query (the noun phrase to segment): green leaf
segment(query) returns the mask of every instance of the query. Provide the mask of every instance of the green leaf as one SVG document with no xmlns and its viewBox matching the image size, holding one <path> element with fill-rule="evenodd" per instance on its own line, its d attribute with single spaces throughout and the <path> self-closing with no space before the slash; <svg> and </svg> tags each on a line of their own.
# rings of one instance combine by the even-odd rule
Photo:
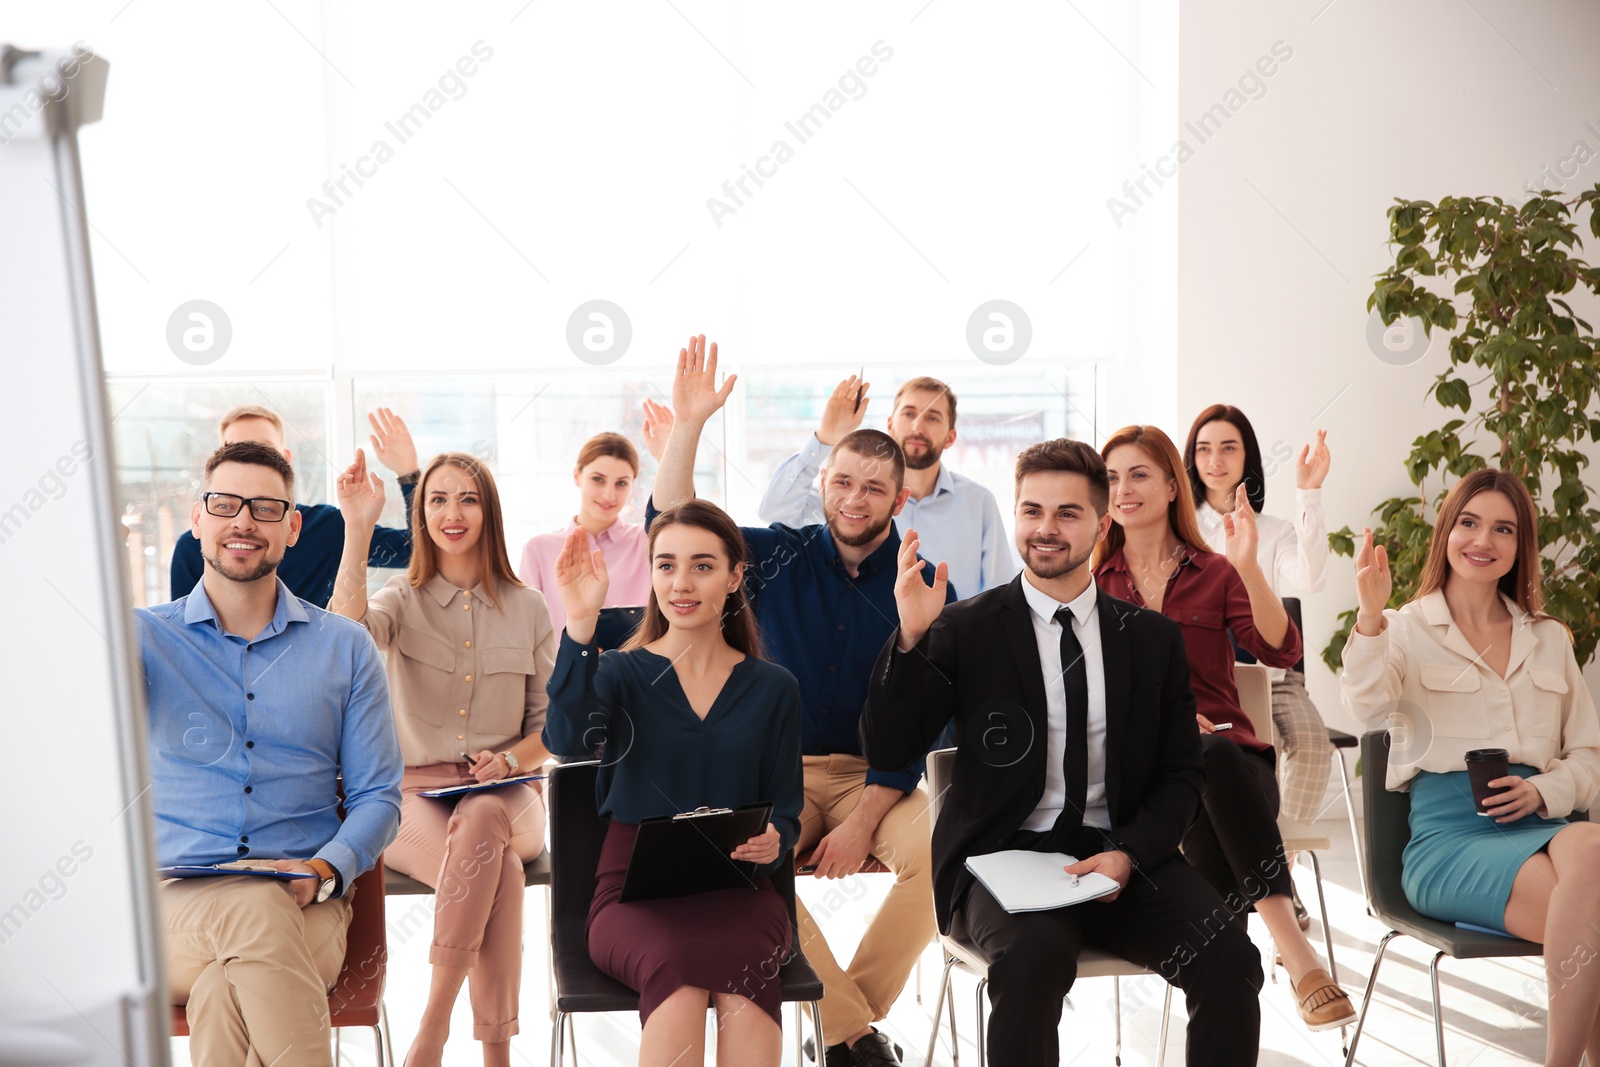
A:
<svg viewBox="0 0 1600 1067">
<path fill-rule="evenodd" d="M 1435 390 L 1435 397 L 1441 405 L 1448 407 L 1455 407 L 1465 412 L 1470 409 L 1471 401 L 1471 393 L 1467 382 L 1459 378 L 1452 378 L 1439 382 Z"/>
</svg>

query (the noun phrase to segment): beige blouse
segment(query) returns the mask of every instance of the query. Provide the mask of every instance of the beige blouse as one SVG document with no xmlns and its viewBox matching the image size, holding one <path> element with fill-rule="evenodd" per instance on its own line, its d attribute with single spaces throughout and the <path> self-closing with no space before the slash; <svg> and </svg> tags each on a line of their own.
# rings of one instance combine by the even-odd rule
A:
<svg viewBox="0 0 1600 1067">
<path fill-rule="evenodd" d="M 1539 772 L 1530 778 L 1543 798 L 1542 817 L 1563 817 L 1592 805 L 1600 788 L 1600 721 L 1575 659 L 1570 638 L 1559 621 L 1532 617 L 1508 597 L 1501 597 L 1514 618 L 1506 677 L 1487 667 L 1453 621 L 1442 591 L 1436 591 L 1397 610 L 1385 610 L 1386 629 L 1374 637 L 1353 630 L 1344 650 L 1341 688 L 1344 705 L 1371 729 L 1391 727 L 1393 746 L 1386 787 L 1401 790 L 1418 771 L 1445 772 L 1464 770 L 1464 753 L 1479 748 L 1506 748 L 1512 763 L 1528 764 Z"/>
<path fill-rule="evenodd" d="M 461 763 L 461 752 L 501 751 L 522 738 L 542 732 L 548 700 L 545 689 L 554 665 L 557 642 L 543 594 L 527 587 L 497 585 L 498 608 L 491 605 L 480 586 L 471 591 L 460 590 L 438 575 L 420 588 L 413 588 L 403 574 L 395 576 L 371 598 L 363 621 L 385 658 L 402 758 L 408 767 L 441 762 Z"/>
</svg>

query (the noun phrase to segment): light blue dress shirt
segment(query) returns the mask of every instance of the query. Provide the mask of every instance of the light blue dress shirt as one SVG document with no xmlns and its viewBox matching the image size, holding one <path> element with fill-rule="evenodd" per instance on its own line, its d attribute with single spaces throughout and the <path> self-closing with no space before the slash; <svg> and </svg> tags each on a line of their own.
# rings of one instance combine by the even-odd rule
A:
<svg viewBox="0 0 1600 1067">
<path fill-rule="evenodd" d="M 398 832 L 402 767 L 382 661 L 365 627 L 294 597 L 280 579 L 273 621 L 252 640 L 224 632 L 201 581 L 187 597 L 135 613 L 150 725 L 148 745 L 158 861 L 161 865 L 222 863 L 241 859 L 322 858 L 340 873 L 340 894 L 371 866 Z M 340 821 L 338 789 L 342 773 L 345 817 Z"/>
<path fill-rule="evenodd" d="M 1010 582 L 1020 566 L 1006 533 L 1001 514 L 992 493 L 981 484 L 953 471 L 942 462 L 933 492 L 919 500 L 910 498 L 894 522 L 902 537 L 907 529 L 917 529 L 921 543 L 919 554 L 925 561 L 948 563 L 950 583 L 960 600 Z M 812 435 L 802 449 L 788 458 L 775 471 L 758 509 L 761 521 L 797 527 L 825 522 L 816 480 L 822 463 L 831 449 Z"/>
</svg>

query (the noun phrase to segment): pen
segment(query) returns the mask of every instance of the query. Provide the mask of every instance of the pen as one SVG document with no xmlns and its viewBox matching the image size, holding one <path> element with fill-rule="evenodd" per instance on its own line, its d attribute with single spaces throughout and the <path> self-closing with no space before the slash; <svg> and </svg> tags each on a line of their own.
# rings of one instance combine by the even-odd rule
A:
<svg viewBox="0 0 1600 1067">
<path fill-rule="evenodd" d="M 858 376 L 858 387 L 853 408 L 853 412 L 859 412 L 864 392 L 862 380 L 864 373 L 864 364 Z"/>
<path fill-rule="evenodd" d="M 467 752 L 460 753 L 463 760 L 469 767 L 475 764 L 475 758 Z"/>
<path fill-rule="evenodd" d="M 1067 872 L 1068 883 L 1071 888 L 1079 888 L 1079 880 L 1078 876 Z"/>
</svg>

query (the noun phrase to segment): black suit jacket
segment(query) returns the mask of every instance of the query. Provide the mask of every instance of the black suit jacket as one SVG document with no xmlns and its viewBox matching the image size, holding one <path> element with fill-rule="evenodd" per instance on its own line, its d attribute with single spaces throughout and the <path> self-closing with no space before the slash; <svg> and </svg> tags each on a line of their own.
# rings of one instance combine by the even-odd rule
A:
<svg viewBox="0 0 1600 1067">
<path fill-rule="evenodd" d="M 1010 584 L 946 606 L 917 648 L 901 654 L 893 635 L 875 666 L 861 728 L 865 754 L 875 769 L 899 769 L 921 757 L 953 718 L 957 750 L 951 782 L 932 839 L 935 902 L 940 928 L 946 932 L 973 879 L 964 864 L 967 857 L 1001 850 L 1034 810 L 1044 792 L 1048 730 L 1046 691 L 1031 618 L 1019 575 Z M 1205 779 L 1195 709 L 1180 626 L 1163 616 L 1100 592 L 1096 598 L 1106 682 L 1106 789 L 1111 824 L 1103 850 L 1120 849 L 1138 866 L 1154 867 L 1174 855 L 1200 804 Z"/>
</svg>

